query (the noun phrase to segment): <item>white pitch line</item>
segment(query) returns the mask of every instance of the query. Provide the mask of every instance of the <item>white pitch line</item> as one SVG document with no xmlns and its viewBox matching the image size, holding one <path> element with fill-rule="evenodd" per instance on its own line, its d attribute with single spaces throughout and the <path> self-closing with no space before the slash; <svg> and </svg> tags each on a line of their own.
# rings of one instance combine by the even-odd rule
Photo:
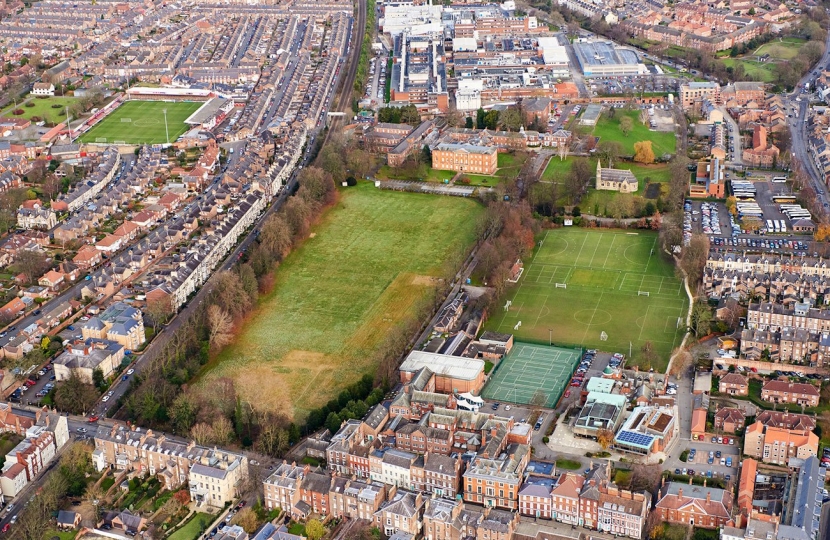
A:
<svg viewBox="0 0 830 540">
<path fill-rule="evenodd" d="M 582 248 L 583 250 L 586 240 L 587 242 L 588 235 L 585 235 L 582 246 L 581 246 L 578 254 L 575 260 L 575 262 L 574 266 L 576 266 L 576 264 L 581 256 Z"/>
<path fill-rule="evenodd" d="M 602 297 L 604 293 L 601 292 L 600 295 L 597 305 L 595 308 L 591 318 L 586 328 L 585 332 L 583 336 L 583 342 L 586 340 L 588 331 L 589 331 L 594 317 L 601 304 Z"/>
<path fill-rule="evenodd" d="M 535 260 L 542 248 L 545 244 L 547 241 L 548 236 L 550 231 L 547 231 L 543 240 L 542 239 L 542 244 L 537 250 L 531 262 L 531 263 L 535 262 Z"/>
<path fill-rule="evenodd" d="M 638 338 L 638 342 L 642 340 L 642 333 L 647 324 L 647 319 L 650 308 L 650 305 L 648 305 L 646 311 L 644 318 L 643 324 L 640 331 Z"/>
<path fill-rule="evenodd" d="M 609 246 L 608 252 L 606 256 L 606 258 L 603 265 L 603 269 L 605 269 L 608 261 L 608 257 L 609 257 L 615 241 L 616 235 L 612 235 L 612 241 L 611 246 Z"/>
<path fill-rule="evenodd" d="M 605 233 L 600 233 L 600 236 L 595 247 L 595 248 L 588 266 L 588 268 L 593 268 L 593 262 L 598 248 L 601 243 L 602 238 L 604 234 Z"/>
</svg>

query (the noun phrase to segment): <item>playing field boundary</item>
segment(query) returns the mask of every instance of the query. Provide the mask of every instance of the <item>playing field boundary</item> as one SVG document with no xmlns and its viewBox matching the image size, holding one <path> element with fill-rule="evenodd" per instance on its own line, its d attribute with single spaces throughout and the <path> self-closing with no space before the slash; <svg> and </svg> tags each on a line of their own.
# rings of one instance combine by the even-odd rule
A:
<svg viewBox="0 0 830 540">
<path fill-rule="evenodd" d="M 620 230 L 595 230 L 564 228 L 548 230 L 539 237 L 532 257 L 528 257 L 522 277 L 506 298 L 512 303 L 507 309 L 492 313 L 485 324 L 486 328 L 497 332 L 512 333 L 518 341 L 548 346 L 550 342 L 562 347 L 601 348 L 608 351 L 629 352 L 634 366 L 641 360 L 639 352 L 645 342 L 652 342 L 658 358 L 644 363 L 640 367 L 662 369 L 684 332 L 675 322 L 687 312 L 688 304 L 682 281 L 676 278 L 673 262 L 656 252 L 657 234 L 651 231 L 632 233 Z"/>
</svg>

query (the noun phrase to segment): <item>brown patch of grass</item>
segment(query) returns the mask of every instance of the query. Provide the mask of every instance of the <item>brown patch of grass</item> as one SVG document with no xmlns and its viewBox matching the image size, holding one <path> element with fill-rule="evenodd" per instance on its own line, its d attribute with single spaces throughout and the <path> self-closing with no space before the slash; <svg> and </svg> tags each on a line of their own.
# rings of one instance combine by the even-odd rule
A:
<svg viewBox="0 0 830 540">
<path fill-rule="evenodd" d="M 412 279 L 412 285 L 426 285 L 428 286 L 436 284 L 436 278 L 432 276 L 420 275 L 415 275 Z"/>
<path fill-rule="evenodd" d="M 422 283 L 416 283 L 416 279 L 420 278 L 433 279 L 426 276 L 414 276 L 409 273 L 401 273 L 390 283 L 364 317 L 364 322 L 346 343 L 346 350 L 352 350 L 355 356 L 359 357 L 369 354 L 394 326 L 404 318 L 414 315 L 413 310 L 418 300 L 424 296 L 426 291 Z"/>
</svg>

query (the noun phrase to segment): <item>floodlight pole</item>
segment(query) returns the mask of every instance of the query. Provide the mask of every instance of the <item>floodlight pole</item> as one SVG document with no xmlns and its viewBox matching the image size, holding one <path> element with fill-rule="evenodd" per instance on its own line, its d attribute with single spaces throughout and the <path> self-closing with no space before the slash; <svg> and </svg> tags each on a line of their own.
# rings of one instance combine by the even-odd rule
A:
<svg viewBox="0 0 830 540">
<path fill-rule="evenodd" d="M 169 143 L 169 134 L 167 120 L 167 110 L 165 107 L 163 110 L 165 125 L 166 138 L 166 142 Z"/>
<path fill-rule="evenodd" d="M 549 346 L 552 346 L 552 330 L 553 329 L 549 328 Z"/>
</svg>

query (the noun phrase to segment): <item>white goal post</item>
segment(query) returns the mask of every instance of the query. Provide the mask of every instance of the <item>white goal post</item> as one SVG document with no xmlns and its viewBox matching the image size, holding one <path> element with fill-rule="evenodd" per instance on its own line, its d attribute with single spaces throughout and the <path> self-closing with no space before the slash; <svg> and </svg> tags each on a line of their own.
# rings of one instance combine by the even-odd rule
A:
<svg viewBox="0 0 830 540">
<path fill-rule="evenodd" d="M 567 284 L 565 283 L 556 283 L 555 286 L 555 288 L 567 288 Z"/>
<path fill-rule="evenodd" d="M 604 331 L 602 331 L 600 336 L 600 340 L 603 341 L 607 341 L 608 337 L 607 333 Z"/>
<path fill-rule="evenodd" d="M 638 296 L 650 296 L 650 295 L 649 291 L 638 291 Z"/>
<path fill-rule="evenodd" d="M 122 117 L 121 120 L 122 123 L 130 123 L 132 122 L 131 118 L 126 117 Z"/>
<path fill-rule="evenodd" d="M 95 140 L 95 142 L 100 143 L 105 143 L 107 142 L 107 138 L 105 137 L 97 137 Z"/>
</svg>

